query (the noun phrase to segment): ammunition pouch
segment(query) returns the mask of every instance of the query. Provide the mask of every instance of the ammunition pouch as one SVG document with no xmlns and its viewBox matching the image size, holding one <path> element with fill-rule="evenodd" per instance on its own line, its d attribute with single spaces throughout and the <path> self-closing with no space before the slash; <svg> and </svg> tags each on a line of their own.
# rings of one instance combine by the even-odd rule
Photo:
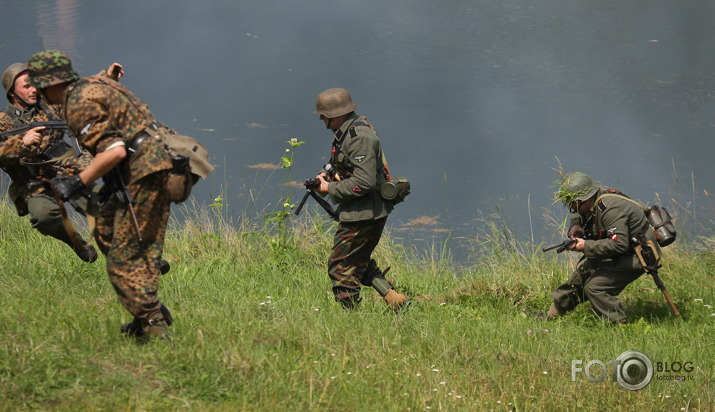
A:
<svg viewBox="0 0 715 412">
<path fill-rule="evenodd" d="M 159 139 L 164 148 L 171 157 L 172 167 L 166 181 L 165 187 L 172 202 L 180 203 L 186 200 L 190 195 L 192 186 L 198 182 L 199 178 L 206 178 L 215 168 L 209 163 L 208 154 L 204 146 L 194 139 L 188 136 L 178 134 L 154 120 L 145 130 L 137 134 L 128 146 L 131 154 L 135 153 L 144 141 L 150 137 Z"/>
<path fill-rule="evenodd" d="M 390 200 L 395 204 L 402 202 L 410 192 L 410 181 L 406 178 L 395 178 L 387 181 L 381 185 L 380 189 L 380 193 L 382 197 L 386 200 Z"/>
<path fill-rule="evenodd" d="M 73 149 L 66 141 L 62 139 L 58 139 L 51 145 L 45 150 L 44 155 L 50 160 L 67 157 L 68 152 L 72 151 L 72 156 L 76 154 Z"/>
</svg>

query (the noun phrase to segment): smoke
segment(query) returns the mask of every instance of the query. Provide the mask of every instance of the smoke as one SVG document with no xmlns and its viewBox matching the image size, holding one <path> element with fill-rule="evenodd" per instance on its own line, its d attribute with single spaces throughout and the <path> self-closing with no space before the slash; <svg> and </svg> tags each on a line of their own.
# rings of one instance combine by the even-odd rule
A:
<svg viewBox="0 0 715 412">
<path fill-rule="evenodd" d="M 526 218 L 528 198 L 533 208 L 549 207 L 557 156 L 568 170 L 582 171 L 637 198 L 648 199 L 672 185 L 673 163 L 685 174 L 701 176 L 706 189 L 712 191 L 711 172 L 713 95 L 715 3 L 703 0 L 687 2 L 590 0 L 578 2 L 506 0 L 396 1 L 337 2 L 328 0 L 239 2 L 217 0 L 206 3 L 166 0 L 95 4 L 81 9 L 71 0 L 55 4 L 57 29 L 50 14 L 39 19 L 43 42 L 82 56 L 91 73 L 117 59 L 128 69 L 124 80 L 168 125 L 201 138 L 226 166 L 226 179 L 245 180 L 254 174 L 245 165 L 276 161 L 291 136 L 307 141 L 296 154 L 294 176 L 312 177 L 325 160 L 331 136 L 312 113 L 315 94 L 329 87 L 347 87 L 362 113 L 376 125 L 392 170 L 411 179 L 414 193 L 399 207 L 396 219 L 407 221 L 422 216 L 437 216 L 440 223 L 456 228 L 473 214 L 510 198 L 516 219 Z M 18 45 L 34 52 L 37 44 Z M 0 30 L 23 32 L 20 26 Z"/>
</svg>

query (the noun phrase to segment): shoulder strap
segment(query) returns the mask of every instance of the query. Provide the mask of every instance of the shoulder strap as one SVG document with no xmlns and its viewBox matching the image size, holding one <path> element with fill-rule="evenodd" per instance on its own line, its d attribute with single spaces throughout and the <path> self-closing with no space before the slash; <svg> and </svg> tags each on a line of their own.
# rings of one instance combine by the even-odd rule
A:
<svg viewBox="0 0 715 412">
<path fill-rule="evenodd" d="M 601 200 L 605 197 L 612 196 L 621 198 L 629 201 L 639 206 L 644 212 L 644 213 L 648 211 L 649 209 L 645 206 L 638 202 L 624 195 L 620 194 L 611 193 L 607 193 L 600 196 L 596 199 L 594 203 L 594 207 L 597 207 L 598 204 L 600 200 Z"/>
</svg>

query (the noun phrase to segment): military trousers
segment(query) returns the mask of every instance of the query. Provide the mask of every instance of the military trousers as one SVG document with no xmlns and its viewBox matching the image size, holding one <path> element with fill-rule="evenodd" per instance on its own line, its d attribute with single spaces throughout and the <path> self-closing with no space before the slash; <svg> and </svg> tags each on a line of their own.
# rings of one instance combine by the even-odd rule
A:
<svg viewBox="0 0 715 412">
<path fill-rule="evenodd" d="M 334 237 L 334 243 L 328 263 L 328 275 L 331 280 L 333 293 L 337 301 L 357 300 L 360 293 L 361 285 L 371 286 L 373 277 L 381 272 L 374 261 L 371 261 L 371 256 L 381 237 L 386 223 L 387 217 L 379 219 L 356 222 L 340 222 Z"/>
<path fill-rule="evenodd" d="M 643 270 L 633 270 L 615 271 L 613 262 L 605 262 L 601 263 L 584 260 L 579 264 L 569 280 L 555 289 L 552 295 L 555 303 L 561 314 L 571 311 L 579 304 L 586 301 L 590 302 L 593 311 L 598 315 L 614 323 L 626 321 L 626 315 L 621 306 L 621 302 L 616 297 L 624 288 L 642 275 Z"/>
<path fill-rule="evenodd" d="M 96 222 L 95 238 L 100 249 L 106 255 L 108 275 L 121 303 L 137 319 L 156 319 L 162 317 L 160 313 L 161 303 L 158 297 L 158 292 L 160 273 L 159 268 L 170 210 L 170 200 L 165 189 L 166 171 L 151 174 L 128 186 L 132 197 L 134 211 L 138 222 L 139 234 L 135 227 L 128 207 L 120 204 L 114 196 L 101 205 Z"/>
<path fill-rule="evenodd" d="M 26 201 L 32 226 L 34 228 L 44 235 L 53 237 L 73 247 L 72 241 L 65 228 L 59 205 L 53 196 L 46 191 L 41 193 L 30 196 Z M 88 201 L 85 197 L 77 196 L 74 199 L 80 207 L 86 210 Z"/>
</svg>

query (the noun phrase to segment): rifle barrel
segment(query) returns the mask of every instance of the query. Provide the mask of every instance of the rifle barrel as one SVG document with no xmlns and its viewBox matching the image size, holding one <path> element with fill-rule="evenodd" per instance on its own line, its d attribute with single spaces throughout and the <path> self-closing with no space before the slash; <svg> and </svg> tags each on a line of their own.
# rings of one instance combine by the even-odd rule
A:
<svg viewBox="0 0 715 412">
<path fill-rule="evenodd" d="M 24 132 L 37 127 L 45 127 L 45 129 L 67 129 L 67 122 L 57 120 L 55 121 L 35 122 L 16 128 L 0 132 L 0 138 L 3 138 Z"/>
</svg>

